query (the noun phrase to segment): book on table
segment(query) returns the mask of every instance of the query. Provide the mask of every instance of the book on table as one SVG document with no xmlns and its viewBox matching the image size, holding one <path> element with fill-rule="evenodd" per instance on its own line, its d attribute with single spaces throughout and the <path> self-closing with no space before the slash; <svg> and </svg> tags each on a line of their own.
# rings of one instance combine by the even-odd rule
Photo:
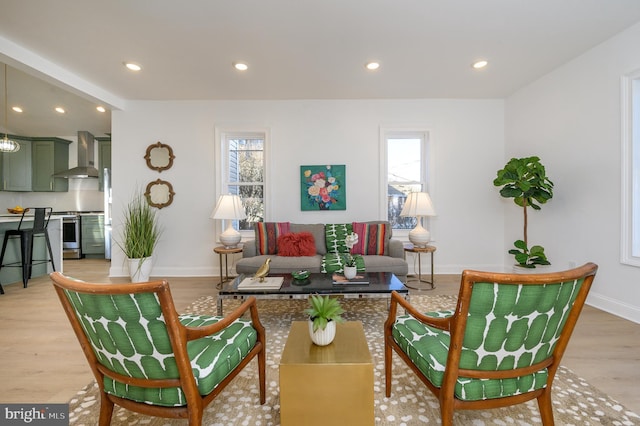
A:
<svg viewBox="0 0 640 426">
<path fill-rule="evenodd" d="M 369 280 L 366 276 L 362 275 L 357 275 L 351 279 L 346 278 L 343 274 L 334 273 L 332 277 L 333 283 L 338 285 L 359 284 L 369 284 Z"/>
<path fill-rule="evenodd" d="M 264 277 L 264 280 L 262 281 L 258 278 L 250 277 L 246 277 L 238 286 L 238 290 L 276 290 L 280 289 L 284 279 L 283 277 Z"/>
</svg>

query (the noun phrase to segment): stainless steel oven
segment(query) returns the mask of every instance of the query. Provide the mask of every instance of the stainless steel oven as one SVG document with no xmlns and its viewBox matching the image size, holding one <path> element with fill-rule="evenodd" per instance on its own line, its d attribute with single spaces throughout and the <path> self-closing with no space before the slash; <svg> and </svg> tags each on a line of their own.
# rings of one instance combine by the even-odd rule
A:
<svg viewBox="0 0 640 426">
<path fill-rule="evenodd" d="M 81 257 L 80 223 L 80 219 L 78 215 L 73 215 L 65 214 L 63 217 L 63 258 L 68 259 L 80 259 Z"/>
</svg>

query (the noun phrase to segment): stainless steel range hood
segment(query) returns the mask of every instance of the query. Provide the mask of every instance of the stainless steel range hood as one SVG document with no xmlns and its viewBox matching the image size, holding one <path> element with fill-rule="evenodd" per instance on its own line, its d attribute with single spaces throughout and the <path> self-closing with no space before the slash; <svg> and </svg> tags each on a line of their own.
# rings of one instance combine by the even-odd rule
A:
<svg viewBox="0 0 640 426">
<path fill-rule="evenodd" d="M 78 138 L 77 147 L 78 151 L 77 156 L 78 166 L 62 172 L 55 173 L 52 177 L 75 178 L 98 178 L 98 171 L 94 165 L 94 136 L 87 131 L 78 131 Z"/>
</svg>

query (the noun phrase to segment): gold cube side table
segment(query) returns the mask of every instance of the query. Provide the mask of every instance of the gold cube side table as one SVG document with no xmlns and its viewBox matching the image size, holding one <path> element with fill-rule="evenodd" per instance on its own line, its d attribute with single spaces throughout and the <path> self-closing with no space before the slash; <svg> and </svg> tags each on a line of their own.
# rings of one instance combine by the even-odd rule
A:
<svg viewBox="0 0 640 426">
<path fill-rule="evenodd" d="M 294 321 L 292 325 L 280 362 L 280 420 L 282 426 L 304 425 L 308 426 L 334 424 L 339 425 L 374 425 L 374 385 L 373 364 L 364 333 L 362 323 L 356 321 L 337 324 L 336 339 L 328 346 L 318 346 L 312 343 L 309 334 L 308 323 L 303 321 Z"/>
</svg>

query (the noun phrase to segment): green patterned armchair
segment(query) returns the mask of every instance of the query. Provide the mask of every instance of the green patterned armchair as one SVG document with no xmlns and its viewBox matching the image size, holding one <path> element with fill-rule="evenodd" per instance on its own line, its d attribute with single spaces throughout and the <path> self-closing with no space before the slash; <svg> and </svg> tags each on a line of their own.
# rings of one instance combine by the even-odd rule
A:
<svg viewBox="0 0 640 426">
<path fill-rule="evenodd" d="M 452 425 L 455 409 L 487 409 L 517 404 L 533 399 L 537 399 L 543 425 L 554 425 L 551 398 L 551 390 L 554 377 L 596 273 L 598 267 L 590 262 L 578 268 L 561 272 L 537 274 L 502 274 L 464 270 L 455 311 L 420 313 L 400 295 L 393 292 L 389 315 L 384 325 L 385 343 L 385 387 L 387 398 L 392 394 L 392 353 L 396 352 L 438 399 L 440 406 L 443 426 Z M 398 315 L 398 307 L 405 309 L 405 315 Z"/>
<path fill-rule="evenodd" d="M 189 425 L 198 426 L 202 423 L 203 410 L 255 356 L 258 361 L 260 404 L 265 403 L 265 329 L 259 321 L 255 298 L 249 298 L 239 307 L 225 317 L 196 315 L 180 315 L 176 312 L 168 283 L 164 281 L 142 283 L 110 284 L 87 283 L 69 278 L 55 271 L 50 277 L 100 388 L 101 402 L 99 425 L 104 426 L 110 425 L 114 404 L 136 412 L 160 417 L 189 419 Z"/>
</svg>

